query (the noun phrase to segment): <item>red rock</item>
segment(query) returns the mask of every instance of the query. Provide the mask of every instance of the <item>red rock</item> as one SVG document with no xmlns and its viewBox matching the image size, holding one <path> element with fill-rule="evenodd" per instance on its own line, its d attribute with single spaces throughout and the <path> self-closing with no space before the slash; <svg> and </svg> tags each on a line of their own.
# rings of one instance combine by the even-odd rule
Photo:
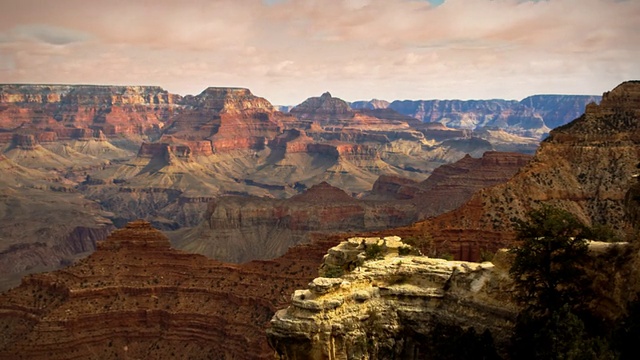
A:
<svg viewBox="0 0 640 360">
<path fill-rule="evenodd" d="M 179 356 L 195 359 L 222 357 L 241 359 L 269 359 L 274 356 L 268 345 L 264 328 L 276 310 L 289 302 L 289 294 L 295 289 L 303 286 L 315 276 L 325 248 L 335 245 L 340 239 L 324 240 L 317 245 L 295 248 L 277 261 L 254 262 L 242 265 L 231 265 L 171 249 L 167 238 L 144 222 L 134 222 L 115 232 L 102 243 L 94 254 L 64 270 L 26 277 L 20 287 L 0 295 L 0 324 L 4 330 L 0 335 L 0 358 L 61 359 L 76 357 L 172 359 Z"/>
<path fill-rule="evenodd" d="M 544 202 L 571 212 L 587 225 L 604 224 L 622 235 L 627 231 L 624 212 L 624 197 L 632 182 L 632 175 L 637 172 L 636 166 L 640 161 L 640 123 L 637 118 L 640 111 L 640 81 L 624 82 L 610 92 L 604 94 L 601 105 L 590 105 L 584 115 L 566 125 L 553 130 L 548 139 L 543 142 L 532 160 L 507 182 L 475 193 L 472 198 L 458 209 L 403 229 L 403 234 L 423 235 L 429 233 L 443 252 L 448 252 L 463 260 L 478 260 L 482 251 L 493 252 L 499 248 L 512 245 L 515 238 L 513 219 L 524 219 L 526 212 Z M 488 159 L 494 163 L 498 159 Z"/>
</svg>

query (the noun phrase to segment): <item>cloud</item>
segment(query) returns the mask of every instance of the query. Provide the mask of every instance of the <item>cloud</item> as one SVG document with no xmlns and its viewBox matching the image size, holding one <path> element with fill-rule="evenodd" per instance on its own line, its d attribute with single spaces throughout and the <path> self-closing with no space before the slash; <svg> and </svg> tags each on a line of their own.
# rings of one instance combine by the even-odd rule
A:
<svg viewBox="0 0 640 360">
<path fill-rule="evenodd" d="M 208 86 L 244 86 L 276 103 L 296 103 L 327 90 L 350 101 L 360 98 L 460 98 L 501 97 L 518 98 L 541 92 L 568 93 L 602 93 L 625 79 L 640 78 L 640 34 L 637 30 L 640 16 L 640 2 L 609 0 L 554 0 L 544 1 L 494 0 L 447 0 L 435 7 L 432 0 L 223 0 L 216 1 L 194 0 L 180 3 L 168 0 L 150 2 L 117 0 L 105 1 L 60 0 L 55 2 L 28 0 L 6 0 L 0 7 L 0 73 L 2 81 L 21 82 L 156 84 L 178 93 L 198 93 Z"/>
<path fill-rule="evenodd" d="M 52 45 L 65 45 L 89 40 L 91 37 L 88 33 L 67 28 L 42 24 L 26 24 L 16 26 L 0 33 L 0 44 L 31 41 Z"/>
</svg>

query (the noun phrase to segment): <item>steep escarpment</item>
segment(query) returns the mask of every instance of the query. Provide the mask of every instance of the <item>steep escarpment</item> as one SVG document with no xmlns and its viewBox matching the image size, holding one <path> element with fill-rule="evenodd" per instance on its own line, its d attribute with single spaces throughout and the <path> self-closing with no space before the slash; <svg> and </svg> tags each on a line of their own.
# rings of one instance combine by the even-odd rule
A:
<svg viewBox="0 0 640 360">
<path fill-rule="evenodd" d="M 552 131 L 548 139 L 543 142 L 532 161 L 518 172 L 509 182 L 478 192 L 460 208 L 427 221 L 415 224 L 407 233 L 429 233 L 445 248 L 460 259 L 478 259 L 481 251 L 492 250 L 509 245 L 514 239 L 512 220 L 521 219 L 528 210 L 540 203 L 546 203 L 566 209 L 588 224 L 604 224 L 623 234 L 625 230 L 623 205 L 625 194 L 632 183 L 631 177 L 640 158 L 639 130 L 640 126 L 640 82 L 624 82 L 610 92 L 604 94 L 600 105 L 593 104 L 587 107 L 585 114 L 568 124 Z"/>
<path fill-rule="evenodd" d="M 498 99 L 492 100 L 420 100 L 412 101 L 408 100 L 400 101 L 396 100 L 389 104 L 389 108 L 405 115 L 411 116 L 424 122 L 438 122 L 453 128 L 466 129 L 477 129 L 485 127 L 503 129 L 511 133 L 531 137 L 540 137 L 546 134 L 551 129 L 569 122 L 582 114 L 586 105 L 600 100 L 599 96 L 573 95 L 535 95 L 519 101 Z"/>
<path fill-rule="evenodd" d="M 171 94 L 159 87 L 147 86 L 103 86 L 81 85 L 0 85 L 0 128 L 13 129 L 23 126 L 23 130 L 38 134 L 47 133 L 50 139 L 63 140 L 85 136 L 84 130 L 95 136 L 99 130 L 108 137 L 119 135 L 148 135 L 157 134 L 167 120 L 174 112 L 181 97 Z"/>
<path fill-rule="evenodd" d="M 183 237 L 175 241 L 176 246 L 185 250 L 203 254 L 220 260 L 234 262 L 245 262 L 250 260 L 275 258 L 285 253 L 290 247 L 328 234 L 378 229 L 410 223 L 415 217 L 415 207 L 408 203 L 392 203 L 356 200 L 343 191 L 326 183 L 321 183 L 298 195 L 283 200 L 249 197 L 221 197 L 210 202 L 204 222 Z"/>
<path fill-rule="evenodd" d="M 24 359 L 138 358 L 172 359 L 178 357 L 197 359 L 220 358 L 249 359 L 267 359 L 273 356 L 266 339 L 264 327 L 276 310 L 288 303 L 288 294 L 310 281 L 326 248 L 335 244 L 336 239 L 318 245 L 295 248 L 277 261 L 255 262 L 239 266 L 220 263 L 200 255 L 189 254 L 172 249 L 167 238 L 144 222 L 134 222 L 121 229 L 114 231 L 107 240 L 100 242 L 95 253 L 65 269 L 50 273 L 33 275 L 24 279 L 21 286 L 0 295 L 0 325 L 4 329 L 0 338 L 0 356 L 4 358 Z"/>
<path fill-rule="evenodd" d="M 399 178 L 385 176 L 378 179 L 368 197 L 379 199 L 412 199 L 419 211 L 418 218 L 424 218 L 455 209 L 466 201 L 478 190 L 506 182 L 531 160 L 531 156 L 518 153 L 508 153 L 487 151 L 479 158 L 474 158 L 468 155 L 454 163 L 443 165 L 435 169 L 427 179 L 418 183 Z"/>
<path fill-rule="evenodd" d="M 480 263 L 456 262 L 417 256 L 397 237 L 379 238 L 352 238 L 329 250 L 321 268 L 321 273 L 337 273 L 334 268 L 346 273 L 336 278 L 319 277 L 310 282 L 307 289 L 294 291 L 290 307 L 276 312 L 267 331 L 270 343 L 281 359 L 323 359 L 332 358 L 355 359 L 420 359 L 427 358 L 437 333 L 442 333 L 444 329 L 465 329 L 478 337 L 485 332 L 491 333 L 498 352 L 505 353 L 518 308 L 512 297 L 512 283 L 508 276 L 508 262 Z M 381 245 L 382 252 L 379 258 L 367 258 L 366 248 Z M 445 333 L 443 340 L 452 335 Z M 480 357 L 487 354 L 474 353 Z M 465 346 L 474 346 L 468 342 Z"/>
</svg>

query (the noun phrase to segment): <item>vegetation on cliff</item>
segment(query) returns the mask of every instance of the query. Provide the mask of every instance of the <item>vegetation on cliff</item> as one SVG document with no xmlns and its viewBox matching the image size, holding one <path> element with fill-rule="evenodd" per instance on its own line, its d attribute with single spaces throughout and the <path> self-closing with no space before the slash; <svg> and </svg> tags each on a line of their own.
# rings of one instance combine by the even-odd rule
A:
<svg viewBox="0 0 640 360">
<path fill-rule="evenodd" d="M 528 213 L 528 221 L 518 221 L 516 225 L 521 245 L 511 251 L 516 255 L 510 271 L 516 287 L 516 299 L 524 306 L 518 317 L 512 340 L 511 357 L 517 359 L 628 359 L 630 346 L 640 339 L 637 323 L 638 313 L 638 300 L 629 305 L 627 314 L 615 319 L 605 319 L 596 315 L 589 305 L 595 303 L 597 289 L 594 288 L 593 269 L 588 269 L 589 259 L 588 238 L 605 233 L 599 228 L 594 230 L 586 226 L 570 213 L 547 205 Z M 611 250 L 608 254 L 608 263 L 624 255 Z"/>
</svg>

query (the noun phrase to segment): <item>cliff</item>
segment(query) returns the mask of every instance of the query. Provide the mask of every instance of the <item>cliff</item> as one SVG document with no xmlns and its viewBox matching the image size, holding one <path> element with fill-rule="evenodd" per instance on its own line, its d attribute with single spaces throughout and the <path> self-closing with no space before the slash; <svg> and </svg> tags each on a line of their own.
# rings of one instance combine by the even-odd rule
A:
<svg viewBox="0 0 640 360">
<path fill-rule="evenodd" d="M 38 134 L 47 132 L 61 140 L 81 137 L 82 131 L 78 134 L 78 129 L 88 131 L 92 134 L 99 129 L 105 136 L 157 134 L 176 109 L 181 97 L 167 92 L 159 87 L 147 86 L 104 86 L 82 85 L 0 85 L 0 128 L 14 129 L 24 124 L 30 125 L 32 132 Z"/>
<path fill-rule="evenodd" d="M 599 96 L 571 95 L 535 95 L 519 101 L 497 99 L 493 100 L 405 100 L 401 101 L 397 100 L 389 104 L 390 108 L 402 114 L 410 116 L 425 122 L 438 122 L 453 128 L 464 129 L 476 129 L 484 127 L 499 128 L 515 134 L 539 138 L 549 132 L 549 130 L 567 123 L 582 114 L 586 105 L 600 100 Z"/>
<path fill-rule="evenodd" d="M 284 200 L 252 197 L 220 197 L 209 202 L 204 222 L 175 242 L 176 246 L 187 251 L 203 254 L 219 260 L 239 263 L 257 259 L 268 259 L 275 258 L 285 253 L 287 249 L 297 244 L 309 242 L 313 239 L 330 234 L 377 229 L 407 224 L 415 219 L 415 207 L 411 204 L 374 202 L 359 200 L 351 197 L 341 190 L 326 183 L 321 183 L 300 194 Z"/>
<path fill-rule="evenodd" d="M 177 357 L 195 359 L 223 358 L 246 359 L 268 359 L 273 357 L 263 329 L 276 310 L 288 302 L 286 295 L 310 281 L 326 247 L 334 246 L 336 240 L 322 241 L 315 245 L 291 249 L 289 253 L 276 261 L 250 263 L 242 265 L 223 264 L 200 255 L 189 254 L 172 249 L 167 238 L 147 223 L 137 221 L 113 232 L 108 239 L 98 243 L 98 249 L 93 254 L 63 270 L 26 277 L 20 286 L 0 295 L 0 326 L 4 329 L 0 336 L 0 357 L 15 359 L 65 359 L 98 358 L 104 359 L 135 358 L 172 359 Z"/>
<path fill-rule="evenodd" d="M 512 219 L 522 219 L 527 211 L 537 204 L 546 203 L 566 209 L 587 224 L 600 224 L 609 226 L 620 234 L 625 233 L 623 204 L 625 195 L 632 182 L 631 177 L 636 171 L 635 166 L 640 160 L 639 126 L 640 82 L 632 81 L 623 83 L 610 92 L 604 94 L 600 105 L 592 104 L 587 107 L 585 114 L 568 124 L 554 130 L 541 145 L 533 159 L 506 183 L 477 192 L 470 200 L 458 209 L 401 230 L 401 235 L 429 233 L 448 252 L 460 259 L 477 260 L 482 251 L 492 251 L 509 245 L 514 239 Z"/>
<path fill-rule="evenodd" d="M 294 291 L 289 308 L 276 312 L 267 331 L 270 343 L 281 359 L 423 359 L 430 355 L 430 348 L 438 335 L 443 336 L 442 341 L 453 341 L 443 329 L 457 329 L 461 333 L 476 334 L 491 333 L 498 351 L 504 353 L 519 309 L 512 298 L 512 283 L 508 276 L 508 262 L 494 264 L 457 262 L 418 256 L 396 236 L 383 238 L 352 238 L 329 250 L 323 261 L 320 272 L 344 274 L 335 278 L 319 277 L 310 282 L 307 289 Z M 380 258 L 367 258 L 367 247 L 382 246 Z M 464 345 L 471 348 L 474 344 L 468 342 Z M 486 354 L 476 353 L 472 355 L 481 357 Z"/>
</svg>

